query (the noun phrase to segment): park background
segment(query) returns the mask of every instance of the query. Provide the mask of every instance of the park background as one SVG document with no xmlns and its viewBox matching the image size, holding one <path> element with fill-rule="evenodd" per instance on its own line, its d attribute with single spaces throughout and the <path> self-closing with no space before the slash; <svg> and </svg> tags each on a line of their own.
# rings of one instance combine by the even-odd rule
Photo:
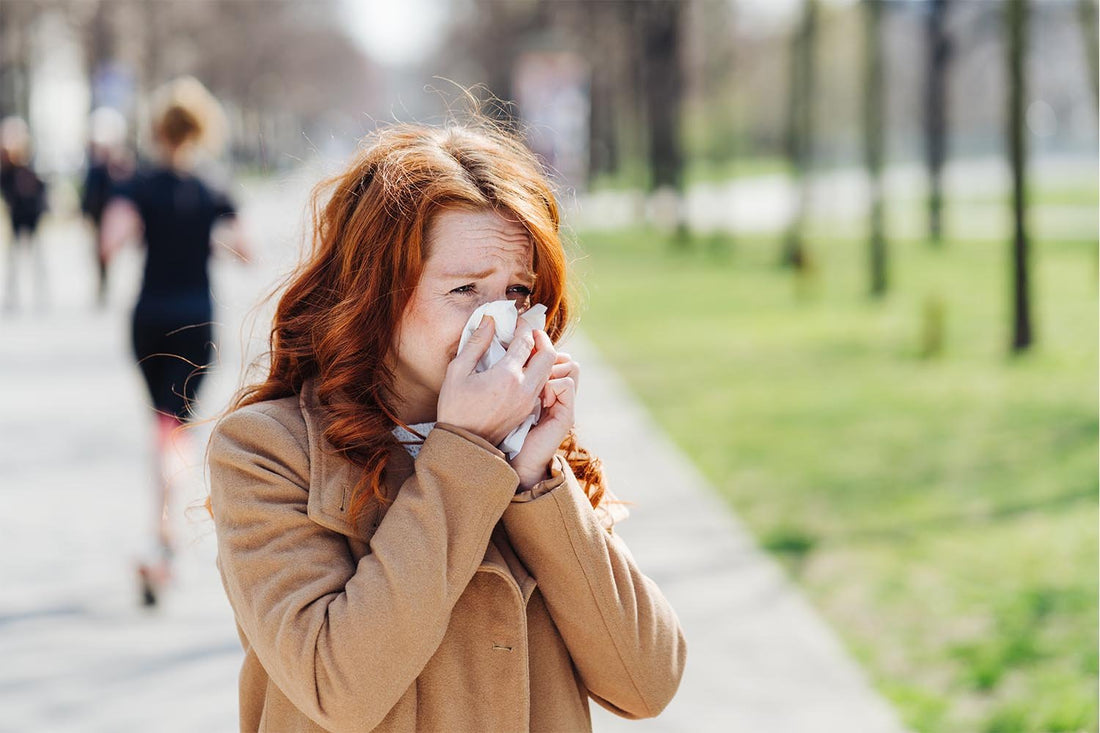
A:
<svg viewBox="0 0 1100 733">
<path fill-rule="evenodd" d="M 1097 242 L 1098 208 L 1096 3 L 1076 0 L 7 0 L 0 6 L 0 116 L 21 115 L 36 141 L 35 167 L 48 180 L 51 206 L 39 242 L 52 269 L 51 303 L 35 309 L 30 294 L 0 322 L 1 488 L 16 508 L 2 527 L 37 551 L 87 555 L 119 566 L 103 572 L 107 588 L 123 587 L 119 543 L 138 527 L 78 535 L 45 551 L 43 533 L 65 533 L 66 509 L 88 494 L 109 502 L 140 502 L 141 452 L 118 453 L 136 489 L 66 479 L 54 495 L 46 463 L 92 461 L 117 449 L 108 430 L 87 443 L 58 442 L 47 429 L 29 430 L 31 413 L 62 422 L 79 409 L 81 395 L 121 386 L 101 424 L 133 422 L 117 439 L 140 444 L 143 396 L 135 370 L 99 380 L 86 354 L 108 343 L 127 369 L 124 324 L 139 272 L 137 253 L 114 271 L 107 311 L 95 312 L 90 229 L 79 220 L 90 111 L 108 105 L 129 121 L 129 145 L 148 153 L 148 94 L 160 83 L 185 73 L 201 79 L 225 105 L 229 145 L 206 169 L 232 185 L 254 238 L 260 266 L 243 275 L 223 265 L 215 286 L 227 312 L 242 313 L 288 268 L 301 242 L 308 189 L 353 153 L 359 138 L 392 120 L 441 123 L 462 112 L 470 88 L 485 112 L 521 132 L 554 174 L 581 289 L 581 330 L 726 506 L 783 567 L 908 728 L 919 731 L 1076 731 L 1097 729 Z M 58 648 L 20 647 L 21 623 L 49 631 L 71 608 L 41 600 L 104 589 L 59 568 L 51 586 L 15 552 L 4 562 L 0 641 L 12 658 L 69 657 Z M 263 336 L 264 308 L 221 325 L 222 366 L 208 392 L 223 396 Z M 69 669 L 65 661 L 6 679 L 0 694 L 22 697 Z M 63 714 L 23 713 L 40 730 L 74 723 Z M 92 641 L 73 632 L 70 650 Z"/>
</svg>

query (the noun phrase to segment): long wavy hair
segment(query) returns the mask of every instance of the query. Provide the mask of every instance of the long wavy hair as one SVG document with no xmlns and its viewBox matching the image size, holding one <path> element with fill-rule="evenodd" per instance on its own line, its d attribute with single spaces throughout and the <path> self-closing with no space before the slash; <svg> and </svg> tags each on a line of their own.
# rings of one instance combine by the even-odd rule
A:
<svg viewBox="0 0 1100 733">
<path fill-rule="evenodd" d="M 566 255 L 560 235 L 559 212 L 544 171 L 532 153 L 511 134 L 487 122 L 439 127 L 406 124 L 385 127 L 369 135 L 346 171 L 317 186 L 312 199 L 312 239 L 310 251 L 290 277 L 278 304 L 270 334 L 269 368 L 266 379 L 241 390 L 229 409 L 300 393 L 305 380 L 314 380 L 316 393 L 328 419 L 324 435 L 335 451 L 363 470 L 350 503 L 355 515 L 375 501 L 387 501 L 382 480 L 390 452 L 398 442 L 391 430 L 402 424 L 391 403 L 394 375 L 386 362 L 399 322 L 422 272 L 428 227 L 437 213 L 450 207 L 494 210 L 509 214 L 524 225 L 531 239 L 536 280 L 530 302 L 547 306 L 547 333 L 556 344 L 570 323 Z M 595 508 L 606 490 L 600 462 L 579 445 L 572 430 L 559 447 Z"/>
</svg>

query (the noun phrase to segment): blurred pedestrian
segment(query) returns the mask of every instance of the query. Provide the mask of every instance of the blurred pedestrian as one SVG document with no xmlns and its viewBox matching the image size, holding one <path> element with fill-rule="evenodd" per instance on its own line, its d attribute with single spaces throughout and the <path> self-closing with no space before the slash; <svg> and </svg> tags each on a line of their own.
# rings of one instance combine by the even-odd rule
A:
<svg viewBox="0 0 1100 733">
<path fill-rule="evenodd" d="M 39 221 L 47 206 L 45 182 L 37 175 L 32 165 L 32 142 L 27 123 L 19 117 L 7 117 L 0 124 L 0 193 L 8 210 L 12 237 L 9 243 L 3 310 L 10 313 L 17 310 L 19 305 L 18 282 L 19 258 L 25 256 L 31 259 L 37 304 L 41 310 L 47 306 L 47 275 L 43 252 L 37 240 L 37 232 Z"/>
<path fill-rule="evenodd" d="M 114 189 L 133 173 L 133 158 L 125 144 L 127 123 L 122 114 L 113 108 L 100 107 L 91 114 L 87 170 L 82 190 L 81 203 L 82 211 L 92 225 L 94 233 L 94 253 L 97 265 L 96 304 L 101 307 L 106 304 L 108 292 L 107 263 L 102 249 L 99 245 L 99 235 L 104 209 Z"/>
<path fill-rule="evenodd" d="M 186 433 L 179 429 L 192 418 L 197 389 L 214 356 L 213 312 L 208 263 L 213 250 L 212 233 L 218 223 L 218 243 L 242 261 L 249 261 L 247 248 L 236 217 L 236 206 L 225 193 L 199 178 L 193 171 L 201 150 L 216 150 L 224 117 L 217 101 L 198 80 L 187 76 L 164 85 L 152 97 L 152 134 L 156 148 L 156 163 L 138 170 L 131 179 L 118 187 L 102 213 L 101 242 L 105 262 L 127 242 L 144 239 L 146 253 L 142 285 L 132 319 L 132 346 L 155 412 L 154 450 L 157 497 L 152 546 L 138 567 L 144 604 L 155 605 L 161 590 L 171 578 L 174 541 L 170 509 L 174 471 L 179 456 L 187 454 Z"/>
</svg>

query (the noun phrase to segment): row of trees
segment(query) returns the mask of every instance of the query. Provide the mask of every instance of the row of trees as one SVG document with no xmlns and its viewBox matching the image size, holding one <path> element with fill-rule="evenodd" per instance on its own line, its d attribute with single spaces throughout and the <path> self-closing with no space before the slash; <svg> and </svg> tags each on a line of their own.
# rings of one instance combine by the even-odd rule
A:
<svg viewBox="0 0 1100 733">
<path fill-rule="evenodd" d="M 651 190 L 668 187 L 682 194 L 689 151 L 685 151 L 684 117 L 690 110 L 691 77 L 701 73 L 690 66 L 700 53 L 693 47 L 710 42 L 705 63 L 752 65 L 753 58 L 714 52 L 723 43 L 735 46 L 733 37 L 713 39 L 714 28 L 730 28 L 730 5 L 673 0 L 586 2 L 567 0 L 518 0 L 508 3 L 477 0 L 472 23 L 458 29 L 453 46 L 477 60 L 473 75 L 484 69 L 491 91 L 502 99 L 513 99 L 510 72 L 519 53 L 531 47 L 563 46 L 586 58 L 590 69 L 589 180 L 626 170 L 642 170 L 641 180 Z M 933 246 L 943 246 L 943 170 L 947 158 L 953 61 L 972 51 L 973 39 L 997 39 L 1004 50 L 1001 77 L 1007 90 L 1003 114 L 1005 153 L 1012 165 L 1015 230 L 1013 241 L 1013 350 L 1025 350 L 1032 341 L 1028 283 L 1028 239 L 1026 229 L 1026 137 L 1028 0 L 976 4 L 945 0 L 927 0 L 919 4 L 863 0 L 859 9 L 862 17 L 862 110 L 854 126 L 861 130 L 862 157 L 870 182 L 868 257 L 868 292 L 880 299 L 889 287 L 882 177 L 888 137 L 885 29 L 891 15 L 923 13 L 923 154 L 928 174 L 927 232 Z M 781 147 L 797 183 L 794 214 L 783 240 L 780 262 L 800 272 L 811 262 L 804 235 L 810 173 L 818 157 L 819 97 L 824 76 L 818 45 L 824 9 L 818 0 L 804 0 L 787 34 L 786 125 Z M 1096 92 L 1096 0 L 1076 0 L 1093 96 Z M 721 114 L 723 101 L 715 94 L 701 107 L 705 114 Z M 739 69 L 726 69 L 717 72 L 737 76 Z"/>
<path fill-rule="evenodd" d="M 1004 125 L 1015 178 L 1016 349 L 1031 343 L 1027 280 L 1025 128 L 1027 0 L 986 3 L 928 0 L 921 3 L 861 2 L 863 44 L 851 44 L 850 11 L 804 0 L 787 29 L 737 29 L 749 20 L 737 4 L 689 0 L 470 0 L 471 13 L 458 21 L 434 68 L 448 68 L 461 83 L 485 83 L 499 99 L 514 99 L 513 71 L 520 56 L 531 49 L 567 49 L 586 60 L 589 70 L 588 173 L 590 180 L 613 177 L 633 179 L 652 190 L 666 188 L 683 194 L 687 165 L 707 148 L 735 157 L 743 150 L 786 157 L 797 183 L 797 204 L 779 256 L 784 265 L 801 272 L 811 264 L 803 233 L 810 172 L 837 146 L 836 120 L 861 107 L 847 123 L 857 134 L 870 181 L 869 293 L 880 298 L 889 287 L 881 176 L 889 144 L 899 137 L 896 94 L 886 80 L 887 47 L 895 60 L 908 37 L 888 34 L 890 20 L 923 13 L 923 90 L 920 94 L 924 153 L 929 178 L 928 240 L 942 243 L 942 171 L 947 158 L 953 87 L 963 82 L 953 68 L 983 46 L 973 39 L 996 39 L 1004 49 L 1007 100 Z M 80 39 L 92 88 L 101 70 L 120 67 L 132 74 L 134 108 L 126 110 L 136 122 L 149 89 L 182 72 L 197 75 L 228 105 L 237 160 L 270 166 L 270 150 L 305 156 L 314 133 L 353 139 L 372 124 L 363 111 L 381 108 L 381 79 L 342 29 L 339 0 L 159 2 L 148 0 L 9 0 L 0 14 L 0 114 L 28 113 L 30 70 L 38 53 L 33 30 L 47 14 L 63 17 Z M 1096 0 L 1074 0 L 1087 48 L 1092 94 L 1096 94 Z M 834 58 L 851 56 L 853 45 L 864 74 L 850 103 L 831 101 L 841 88 Z M 839 26 L 846 42 L 825 44 L 822 38 Z M 508 107 L 489 110 L 508 115 Z"/>
<path fill-rule="evenodd" d="M 497 0 L 474 0 L 466 21 L 458 20 L 442 54 L 431 62 L 432 67 L 467 68 L 462 83 L 483 82 L 497 99 L 515 100 L 512 73 L 521 54 L 532 49 L 553 48 L 571 51 L 585 58 L 589 69 L 589 180 L 618 173 L 625 168 L 640 170 L 651 190 L 667 185 L 680 190 L 683 183 L 684 151 L 681 143 L 684 76 L 682 57 L 686 8 L 691 4 L 676 0 L 586 2 L 582 0 L 517 0 L 503 4 Z M 491 105 L 485 110 L 491 114 L 514 115 L 514 109 Z"/>
<path fill-rule="evenodd" d="M 1005 40 L 1005 71 L 1008 82 L 1008 98 L 1005 110 L 1006 151 L 1012 170 L 1013 237 L 1012 248 L 1012 350 L 1025 351 L 1033 341 L 1030 295 L 1029 237 L 1027 231 L 1027 132 L 1026 121 L 1029 0 L 1008 0 L 1000 5 L 992 5 L 982 12 L 999 14 Z M 864 160 L 870 181 L 869 264 L 869 293 L 876 298 L 887 294 L 887 248 L 883 211 L 884 73 L 885 63 L 882 37 L 883 13 L 889 6 L 880 0 L 863 0 L 864 32 L 863 122 Z M 948 82 L 954 44 L 948 32 L 950 12 L 957 3 L 946 0 L 926 0 L 925 157 L 930 190 L 928 200 L 928 240 L 942 247 L 943 173 L 948 141 Z M 787 153 L 797 177 L 803 180 L 798 206 L 785 239 L 783 262 L 798 269 L 807 262 L 803 233 L 806 195 L 805 178 L 812 156 L 814 125 L 812 113 L 815 88 L 813 63 L 819 12 L 817 0 L 805 0 L 801 17 L 792 39 Z M 1097 16 L 1095 0 L 1077 1 L 1093 99 L 1097 100 Z"/>
<path fill-rule="evenodd" d="M 90 89 L 97 92 L 107 71 L 131 87 L 129 108 L 121 110 L 136 122 L 144 112 L 142 106 L 153 88 L 178 74 L 191 74 L 201 79 L 226 105 L 233 131 L 233 153 L 240 162 L 259 164 L 278 162 L 268 159 L 271 150 L 303 154 L 310 143 L 301 133 L 322 130 L 354 134 L 361 128 L 363 111 L 373 105 L 372 91 L 378 87 L 378 75 L 342 27 L 339 0 L 241 2 L 237 0 L 204 0 L 200 2 L 162 2 L 151 0 L 7 0 L 0 15 L 0 114 L 27 116 L 30 106 L 31 69 L 48 50 L 36 41 L 36 29 L 46 16 L 61 17 L 82 45 Z M 106 100 L 93 98 L 93 106 Z"/>
</svg>

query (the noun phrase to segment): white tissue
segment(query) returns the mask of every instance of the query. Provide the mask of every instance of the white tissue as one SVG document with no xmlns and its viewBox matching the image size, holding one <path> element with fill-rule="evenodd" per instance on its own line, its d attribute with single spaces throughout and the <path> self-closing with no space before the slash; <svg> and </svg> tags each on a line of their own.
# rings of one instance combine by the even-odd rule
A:
<svg viewBox="0 0 1100 733">
<path fill-rule="evenodd" d="M 491 344 L 479 361 L 475 368 L 475 372 L 483 372 L 491 367 L 503 357 L 514 336 L 518 318 L 522 318 L 539 331 L 545 327 L 546 307 L 542 304 L 536 304 L 521 314 L 517 311 L 515 302 L 511 300 L 501 300 L 484 304 L 476 309 L 471 315 L 466 324 L 461 335 L 457 353 L 461 353 L 469 340 L 480 324 L 483 316 L 488 315 L 493 318 L 495 329 Z M 538 421 L 541 414 L 541 404 L 538 404 L 530 415 L 499 444 L 498 448 L 511 459 L 518 454 L 529 431 Z"/>
</svg>

